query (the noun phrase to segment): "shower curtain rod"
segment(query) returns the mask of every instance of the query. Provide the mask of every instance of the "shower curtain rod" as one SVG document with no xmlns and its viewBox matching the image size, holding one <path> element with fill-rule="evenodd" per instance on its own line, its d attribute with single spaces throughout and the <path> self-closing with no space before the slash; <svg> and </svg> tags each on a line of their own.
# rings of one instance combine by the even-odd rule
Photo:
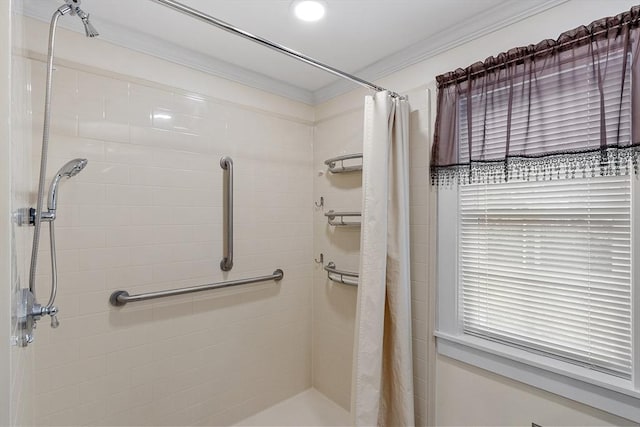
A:
<svg viewBox="0 0 640 427">
<path fill-rule="evenodd" d="M 322 63 L 314 59 L 294 50 L 238 28 L 228 23 L 206 14 L 198 10 L 173 0 L 151 0 L 157 3 L 186 15 L 197 19 L 231 33 L 247 39 L 281 53 L 342 78 L 346 79 L 365 87 L 378 91 L 388 91 L 391 96 L 403 99 L 406 99 L 397 93 L 389 90 L 358 77 Z"/>
</svg>

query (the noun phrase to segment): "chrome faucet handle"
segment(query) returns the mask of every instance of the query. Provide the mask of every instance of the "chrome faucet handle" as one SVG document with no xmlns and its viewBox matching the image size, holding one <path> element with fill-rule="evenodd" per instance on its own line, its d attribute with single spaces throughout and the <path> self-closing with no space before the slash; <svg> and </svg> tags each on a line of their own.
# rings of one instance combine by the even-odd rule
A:
<svg viewBox="0 0 640 427">
<path fill-rule="evenodd" d="M 48 311 L 49 317 L 50 315 L 51 322 L 50 324 L 51 328 L 56 328 L 60 325 L 58 318 L 57 319 L 58 308 L 54 306 L 52 306 Z"/>
<path fill-rule="evenodd" d="M 60 325 L 57 315 L 59 311 L 56 306 L 44 306 L 36 305 L 33 309 L 34 328 L 37 321 L 43 317 L 49 315 L 51 319 L 51 323 L 50 324 L 51 328 L 56 328 Z"/>
</svg>

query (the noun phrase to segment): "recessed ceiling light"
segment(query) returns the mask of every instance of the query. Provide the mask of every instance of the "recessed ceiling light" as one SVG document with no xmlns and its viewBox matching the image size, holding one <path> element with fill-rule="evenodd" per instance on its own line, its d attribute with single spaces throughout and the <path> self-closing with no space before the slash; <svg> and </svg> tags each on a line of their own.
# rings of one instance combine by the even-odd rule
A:
<svg viewBox="0 0 640 427">
<path fill-rule="evenodd" d="M 293 10 L 296 17 L 304 21 L 311 22 L 320 20 L 325 14 L 325 4 L 323 1 L 313 0 L 298 0 L 293 3 Z"/>
</svg>

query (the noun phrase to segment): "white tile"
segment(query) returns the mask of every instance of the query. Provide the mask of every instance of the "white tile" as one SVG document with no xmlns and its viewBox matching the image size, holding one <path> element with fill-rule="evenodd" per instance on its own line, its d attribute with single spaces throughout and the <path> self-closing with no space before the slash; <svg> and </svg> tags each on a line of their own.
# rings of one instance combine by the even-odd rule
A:
<svg viewBox="0 0 640 427">
<path fill-rule="evenodd" d="M 78 124 L 78 136 L 85 138 L 90 138 L 104 141 L 123 142 L 130 142 L 130 128 L 128 124 L 115 122 L 107 120 L 80 117 Z"/>
<path fill-rule="evenodd" d="M 116 268 L 130 265 L 129 248 L 113 248 L 85 249 L 78 254 L 78 262 L 80 270 L 88 270 Z"/>
<path fill-rule="evenodd" d="M 151 226 L 124 226 L 122 227 L 109 227 L 105 229 L 106 239 L 106 244 L 108 247 L 139 246 L 147 244 L 153 240 L 154 230 Z"/>
<path fill-rule="evenodd" d="M 132 206 L 150 206 L 152 203 L 152 193 L 149 187 L 129 185 L 106 185 L 106 203 L 113 205 Z"/>
<path fill-rule="evenodd" d="M 129 166 L 119 164 L 94 161 L 87 165 L 80 175 L 77 176 L 78 180 L 84 182 L 110 184 L 127 184 L 130 182 L 129 177 Z"/>
<path fill-rule="evenodd" d="M 134 265 L 136 266 L 120 267 L 116 269 L 110 269 L 106 271 L 106 287 L 109 289 L 118 289 L 147 284 L 152 282 L 152 267 L 149 265 Z"/>
<path fill-rule="evenodd" d="M 105 231 L 100 228 L 91 228 L 67 227 L 58 227 L 56 237 L 56 247 L 60 250 L 75 249 L 98 248 L 105 246 Z"/>
<path fill-rule="evenodd" d="M 104 142 L 105 158 L 106 161 L 118 164 L 127 165 L 150 165 L 152 162 L 152 151 L 147 147 L 143 147 L 131 144 L 110 142 Z"/>
</svg>

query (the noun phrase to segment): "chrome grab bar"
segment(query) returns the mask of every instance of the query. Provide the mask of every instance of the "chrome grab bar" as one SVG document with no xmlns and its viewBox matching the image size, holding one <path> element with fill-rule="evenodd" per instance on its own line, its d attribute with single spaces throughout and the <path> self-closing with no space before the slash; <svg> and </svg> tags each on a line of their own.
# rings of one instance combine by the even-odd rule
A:
<svg viewBox="0 0 640 427">
<path fill-rule="evenodd" d="M 339 173 L 355 171 L 361 171 L 363 166 L 361 164 L 346 166 L 344 165 L 344 161 L 346 160 L 362 158 L 364 154 L 360 153 L 353 153 L 355 154 L 350 154 L 339 156 L 332 158 L 328 159 L 324 162 L 328 167 L 329 171 L 333 173 Z M 340 162 L 340 166 L 335 165 L 338 162 Z"/>
<path fill-rule="evenodd" d="M 225 172 L 223 180 L 225 181 L 225 191 L 223 204 L 224 208 L 223 217 L 223 257 L 220 263 L 221 270 L 226 271 L 230 271 L 233 266 L 233 162 L 231 158 L 226 156 L 220 159 L 220 165 Z"/>
<path fill-rule="evenodd" d="M 111 305 L 116 306 L 123 306 L 130 302 L 135 302 L 186 294 L 216 289 L 224 288 L 273 280 L 277 282 L 281 280 L 284 275 L 283 270 L 277 269 L 270 275 L 256 277 L 252 278 L 227 281 L 177 289 L 153 292 L 131 295 L 126 291 L 121 290 L 113 292 L 109 299 Z"/>
<path fill-rule="evenodd" d="M 358 273 L 341 270 L 337 269 L 334 262 L 330 262 L 325 266 L 323 267 L 327 274 L 329 280 L 340 283 L 352 286 L 358 286 L 358 281 L 359 275 Z"/>
<path fill-rule="evenodd" d="M 331 210 L 324 214 L 328 219 L 328 223 L 333 226 L 360 226 L 362 222 L 358 221 L 345 221 L 343 217 L 360 217 L 362 216 L 361 212 L 339 212 Z M 339 217 L 339 220 L 335 219 Z"/>
</svg>

